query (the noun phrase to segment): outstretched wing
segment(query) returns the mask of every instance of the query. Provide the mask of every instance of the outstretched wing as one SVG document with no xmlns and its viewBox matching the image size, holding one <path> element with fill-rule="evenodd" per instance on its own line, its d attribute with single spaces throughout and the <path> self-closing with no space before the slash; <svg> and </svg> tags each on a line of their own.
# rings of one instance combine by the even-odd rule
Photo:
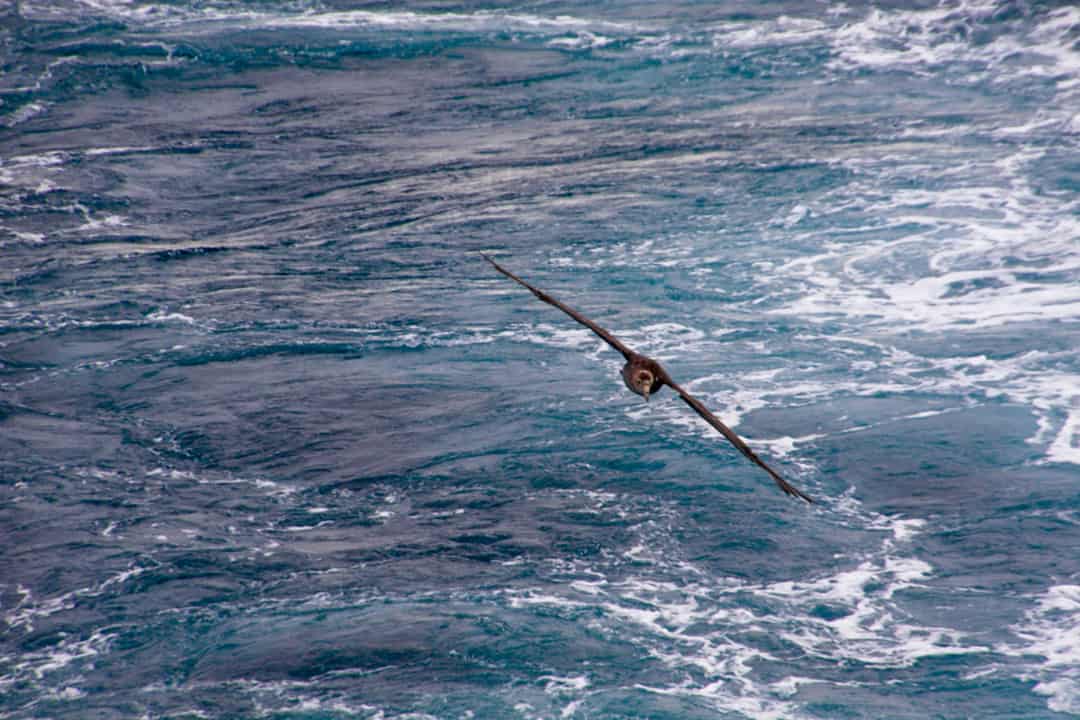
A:
<svg viewBox="0 0 1080 720">
<path fill-rule="evenodd" d="M 576 311 L 550 296 L 501 266 L 486 254 L 481 253 L 482 257 L 501 273 L 528 289 L 540 300 L 561 310 L 581 324 L 589 328 L 612 347 L 620 352 L 628 361 L 636 354 L 623 344 L 609 332 Z"/>
<path fill-rule="evenodd" d="M 724 424 L 697 399 L 676 383 L 663 370 L 661 380 L 679 394 L 683 401 L 696 411 L 699 415 L 717 430 L 747 458 L 762 468 L 771 476 L 782 491 L 791 496 L 798 497 L 810 503 L 814 502 L 811 498 L 785 480 L 774 470 L 757 456 L 738 435 Z"/>
</svg>

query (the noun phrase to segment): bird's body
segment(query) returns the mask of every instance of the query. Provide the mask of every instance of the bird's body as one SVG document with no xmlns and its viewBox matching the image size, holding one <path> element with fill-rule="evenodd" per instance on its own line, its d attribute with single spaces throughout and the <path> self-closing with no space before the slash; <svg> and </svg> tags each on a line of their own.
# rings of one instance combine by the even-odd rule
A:
<svg viewBox="0 0 1080 720">
<path fill-rule="evenodd" d="M 698 400 L 673 381 L 661 364 L 655 360 L 630 349 L 609 332 L 584 316 L 504 268 L 489 257 L 482 254 L 485 260 L 501 273 L 531 291 L 538 299 L 559 309 L 594 332 L 612 347 L 622 353 L 626 361 L 621 373 L 624 382 L 631 391 L 647 399 L 666 385 L 678 394 L 683 401 L 719 432 L 747 458 L 766 471 L 786 494 L 812 502 L 810 497 L 789 483 L 755 454 L 744 441 L 714 415 Z"/>
<path fill-rule="evenodd" d="M 661 378 L 662 368 L 655 360 L 639 354 L 634 354 L 623 367 L 621 373 L 625 384 L 631 391 L 643 396 L 648 401 L 649 396 L 661 389 L 664 383 Z"/>
</svg>

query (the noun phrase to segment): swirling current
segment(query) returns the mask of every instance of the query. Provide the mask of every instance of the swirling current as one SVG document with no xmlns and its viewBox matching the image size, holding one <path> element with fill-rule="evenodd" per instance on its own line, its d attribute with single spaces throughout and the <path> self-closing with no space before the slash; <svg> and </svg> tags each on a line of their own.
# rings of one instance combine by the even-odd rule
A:
<svg viewBox="0 0 1080 720">
<path fill-rule="evenodd" d="M 964 0 L 830 4 L 791 2 L 366 2 L 362 0 L 0 0 L 0 718 L 731 719 L 737 718 L 1061 718 L 1080 715 L 1080 14 L 1071 3 Z M 790 500 L 671 393 L 663 390 L 647 404 L 622 387 L 619 356 L 583 327 L 492 271 L 483 251 L 655 358 L 817 503 Z"/>
</svg>

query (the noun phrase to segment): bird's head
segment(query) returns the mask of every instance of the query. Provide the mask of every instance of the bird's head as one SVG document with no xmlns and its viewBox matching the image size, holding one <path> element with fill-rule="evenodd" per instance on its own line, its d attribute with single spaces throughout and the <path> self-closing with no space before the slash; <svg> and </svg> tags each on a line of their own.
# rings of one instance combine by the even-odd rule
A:
<svg viewBox="0 0 1080 720">
<path fill-rule="evenodd" d="M 629 360 L 623 368 L 621 374 L 625 384 L 631 391 L 643 397 L 648 401 L 652 391 L 658 387 L 658 369 L 655 362 L 650 361 L 646 358 Z"/>
<path fill-rule="evenodd" d="M 654 383 L 654 375 L 648 370 L 643 369 L 634 373 L 633 380 L 633 391 L 643 396 L 648 403 L 651 389 Z"/>
</svg>

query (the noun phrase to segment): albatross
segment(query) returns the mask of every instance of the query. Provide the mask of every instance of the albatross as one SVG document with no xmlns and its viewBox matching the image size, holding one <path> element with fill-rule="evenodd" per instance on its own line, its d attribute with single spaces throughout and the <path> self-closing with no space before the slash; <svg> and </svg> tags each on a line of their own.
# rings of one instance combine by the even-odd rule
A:
<svg viewBox="0 0 1080 720">
<path fill-rule="evenodd" d="M 720 433 L 747 458 L 767 472 L 783 492 L 790 496 L 813 502 L 809 496 L 788 482 L 777 472 L 767 464 L 733 431 L 722 422 L 700 401 L 675 382 L 659 362 L 632 350 L 620 341 L 611 333 L 580 313 L 552 297 L 503 267 L 486 254 L 481 253 L 482 257 L 499 272 L 527 289 L 540 300 L 561 310 L 579 323 L 591 330 L 613 348 L 621 353 L 627 361 L 621 371 L 622 380 L 632 392 L 644 397 L 646 401 L 664 386 L 668 386 L 701 417 Z"/>
</svg>

